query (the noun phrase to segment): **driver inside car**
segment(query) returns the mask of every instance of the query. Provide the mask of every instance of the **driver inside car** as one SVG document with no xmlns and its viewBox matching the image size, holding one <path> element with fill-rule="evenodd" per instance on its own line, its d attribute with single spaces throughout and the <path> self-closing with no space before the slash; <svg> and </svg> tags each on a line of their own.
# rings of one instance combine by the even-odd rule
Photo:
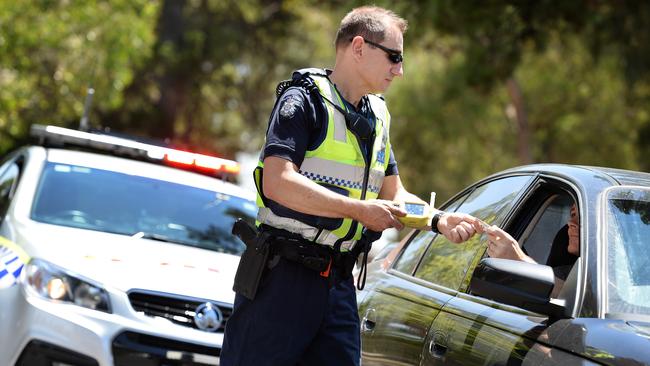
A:
<svg viewBox="0 0 650 366">
<path fill-rule="evenodd" d="M 580 251 L 579 222 L 579 217 L 575 202 L 570 209 L 570 216 L 567 224 L 558 231 L 552 244 L 553 247 L 559 246 L 563 253 L 559 261 L 553 258 L 555 248 L 551 248 L 551 253 L 548 265 L 554 268 L 555 284 L 550 297 L 556 297 L 565 281 Z M 512 236 L 502 229 L 494 225 L 483 228 L 478 222 L 475 227 L 478 233 L 486 233 L 488 238 L 487 249 L 488 255 L 493 258 L 498 258 L 516 260 L 532 263 L 538 263 L 525 253 L 517 241 Z"/>
</svg>

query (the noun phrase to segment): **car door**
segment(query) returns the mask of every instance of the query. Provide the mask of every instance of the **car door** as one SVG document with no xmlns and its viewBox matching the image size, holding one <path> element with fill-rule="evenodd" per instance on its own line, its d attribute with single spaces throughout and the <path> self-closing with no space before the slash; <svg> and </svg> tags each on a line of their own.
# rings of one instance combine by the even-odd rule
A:
<svg viewBox="0 0 650 366">
<path fill-rule="evenodd" d="M 473 268 L 469 266 L 468 273 L 458 295 L 448 302 L 434 321 L 428 333 L 423 358 L 423 365 L 518 365 L 536 364 L 547 357 L 551 349 L 544 341 L 555 338 L 563 329 L 565 323 L 552 323 L 547 316 L 503 304 L 466 293 Z M 557 231 L 567 219 L 574 193 L 560 190 L 551 183 L 546 182 L 531 193 L 515 209 L 516 213 L 509 219 L 511 223 L 511 234 L 520 233 L 517 237 L 529 254 L 540 263 L 546 263 L 550 252 L 549 243 Z"/>
<path fill-rule="evenodd" d="M 371 292 L 364 299 L 360 306 L 363 365 L 417 365 L 422 361 L 425 344 L 431 324 L 445 303 L 451 300 L 465 281 L 468 266 L 480 259 L 484 248 L 480 245 L 478 236 L 463 244 L 458 245 L 450 242 L 443 236 L 428 232 L 416 232 L 405 246 L 391 268 L 379 277 Z M 446 211 L 458 211 L 474 214 L 491 223 L 497 223 L 504 218 L 532 180 L 531 176 L 524 175 L 496 179 L 471 188 L 454 198 L 444 207 Z M 426 252 L 431 254 L 430 247 L 444 248 L 442 253 L 435 258 L 427 258 Z M 435 262 L 435 266 L 418 266 L 422 261 Z"/>
</svg>

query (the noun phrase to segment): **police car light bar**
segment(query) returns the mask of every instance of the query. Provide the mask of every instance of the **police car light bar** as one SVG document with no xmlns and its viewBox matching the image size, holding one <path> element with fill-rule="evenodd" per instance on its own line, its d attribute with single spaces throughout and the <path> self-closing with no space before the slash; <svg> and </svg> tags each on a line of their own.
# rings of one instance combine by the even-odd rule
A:
<svg viewBox="0 0 650 366">
<path fill-rule="evenodd" d="M 165 153 L 164 160 L 170 165 L 184 167 L 193 167 L 200 170 L 213 170 L 219 172 L 234 174 L 238 174 L 240 170 L 239 164 L 233 161 L 216 157 L 177 150 L 172 150 Z"/>
<path fill-rule="evenodd" d="M 241 171 L 238 163 L 231 160 L 158 146 L 114 136 L 91 133 L 54 126 L 31 125 L 31 136 L 38 138 L 40 144 L 50 143 L 56 145 L 72 145 L 110 152 L 117 155 L 123 155 L 160 162 L 183 169 L 193 169 L 205 173 L 218 173 L 237 174 Z"/>
</svg>

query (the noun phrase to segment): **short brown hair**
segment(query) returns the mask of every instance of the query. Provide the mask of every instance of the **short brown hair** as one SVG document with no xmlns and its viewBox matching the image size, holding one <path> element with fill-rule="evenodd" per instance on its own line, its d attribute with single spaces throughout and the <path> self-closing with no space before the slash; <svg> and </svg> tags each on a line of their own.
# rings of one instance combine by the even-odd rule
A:
<svg viewBox="0 0 650 366">
<path fill-rule="evenodd" d="M 391 26 L 395 26 L 400 30 L 402 34 L 406 32 L 407 26 L 407 21 L 392 11 L 387 9 L 375 6 L 365 6 L 352 9 L 342 20 L 337 33 L 335 44 L 336 48 L 347 44 L 354 37 L 359 35 L 369 40 L 376 42 L 380 42 L 384 40 L 386 29 Z"/>
</svg>

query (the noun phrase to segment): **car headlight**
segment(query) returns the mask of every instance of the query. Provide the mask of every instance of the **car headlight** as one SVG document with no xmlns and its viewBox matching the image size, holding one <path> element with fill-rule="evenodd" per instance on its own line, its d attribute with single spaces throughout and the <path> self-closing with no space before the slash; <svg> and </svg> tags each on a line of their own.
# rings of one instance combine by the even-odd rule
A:
<svg viewBox="0 0 650 366">
<path fill-rule="evenodd" d="M 104 289 L 97 285 L 93 284 L 86 280 L 81 279 L 68 273 L 63 269 L 43 260 L 33 259 L 25 267 L 25 272 L 23 280 L 26 289 L 46 299 L 55 301 L 72 303 L 83 307 L 106 312 L 110 312 L 110 304 L 108 294 Z"/>
</svg>

